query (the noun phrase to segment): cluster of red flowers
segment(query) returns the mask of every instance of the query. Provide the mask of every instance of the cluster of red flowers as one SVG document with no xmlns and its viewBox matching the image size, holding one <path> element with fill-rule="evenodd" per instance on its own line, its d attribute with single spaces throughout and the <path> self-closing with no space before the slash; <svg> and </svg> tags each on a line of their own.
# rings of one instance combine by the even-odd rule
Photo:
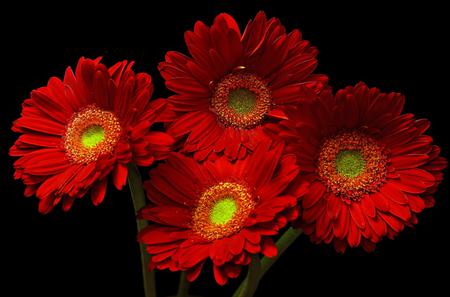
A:
<svg viewBox="0 0 450 297">
<path fill-rule="evenodd" d="M 149 204 L 140 211 L 139 218 L 150 221 L 150 225 L 139 234 L 139 240 L 146 244 L 151 258 L 150 269 L 186 270 L 190 282 L 198 276 L 205 262 L 211 261 L 216 281 L 221 284 L 239 275 L 242 267 L 250 263 L 252 255 L 276 256 L 278 250 L 272 239 L 287 225 L 303 229 L 313 242 L 333 243 L 337 251 L 359 246 L 370 252 L 383 237 L 393 238 L 406 226 L 415 225 L 420 211 L 434 205 L 433 195 L 442 179 L 442 171 L 447 164 L 431 137 L 425 134 L 430 124 L 426 119 L 417 119 L 411 114 L 402 114 L 405 98 L 399 93 L 383 93 L 362 83 L 333 93 L 325 75 L 313 73 L 317 65 L 317 49 L 304 40 L 298 29 L 288 33 L 277 18 L 268 19 L 261 11 L 242 32 L 234 19 L 226 14 L 219 14 L 210 27 L 199 21 L 184 37 L 190 56 L 170 51 L 159 67 L 167 88 L 174 92 L 168 99 L 149 100 L 154 89 L 149 74 L 132 72 L 132 64 L 125 61 L 108 68 L 99 61 L 81 58 L 75 70 L 68 68 L 63 79 L 51 78 L 46 86 L 35 90 L 23 104 L 22 116 L 14 123 L 13 130 L 21 134 L 9 153 L 17 158 L 14 177 L 25 182 L 25 196 L 37 195 L 40 213 L 48 213 L 60 202 L 67 212 L 75 200 L 89 193 L 95 206 L 104 200 L 109 176 L 118 190 L 126 184 L 129 164 L 149 166 L 161 160 L 149 173 L 150 177 L 144 184 Z"/>
</svg>

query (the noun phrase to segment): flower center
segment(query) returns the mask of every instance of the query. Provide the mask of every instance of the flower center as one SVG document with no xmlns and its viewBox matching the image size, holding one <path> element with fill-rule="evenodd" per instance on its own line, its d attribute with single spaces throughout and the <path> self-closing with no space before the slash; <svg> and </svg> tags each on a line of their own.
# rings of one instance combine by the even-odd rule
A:
<svg viewBox="0 0 450 297">
<path fill-rule="evenodd" d="M 337 196 L 343 199 L 349 199 L 357 202 L 364 194 L 378 191 L 386 176 L 387 170 L 387 156 L 384 148 L 372 137 L 360 131 L 344 131 L 334 136 L 330 137 L 323 142 L 319 155 L 318 162 L 318 174 L 323 183 Z"/>
<path fill-rule="evenodd" d="M 222 182 L 208 188 L 203 192 L 198 201 L 197 207 L 194 209 L 192 219 L 192 229 L 203 238 L 210 241 L 218 239 L 232 235 L 240 231 L 256 204 L 256 202 L 246 186 L 238 183 L 230 182 Z"/>
<path fill-rule="evenodd" d="M 359 151 L 353 150 L 343 150 L 338 153 L 336 160 L 336 170 L 342 175 L 348 177 L 355 177 L 362 173 L 365 167 L 365 162 L 363 157 Z"/>
<path fill-rule="evenodd" d="M 231 220 L 237 209 L 237 205 L 235 199 L 226 197 L 221 200 L 217 201 L 213 207 L 210 216 L 210 221 L 214 224 L 224 224 Z"/>
<path fill-rule="evenodd" d="M 74 114 L 70 122 L 67 127 L 66 132 L 63 138 L 63 146 L 70 161 L 74 163 L 82 163 L 86 164 L 96 161 L 98 157 L 112 152 L 120 137 L 121 133 L 121 127 L 119 122 L 115 115 L 111 112 L 102 110 L 93 105 L 88 107 Z"/>
<path fill-rule="evenodd" d="M 238 128 L 249 129 L 261 123 L 266 115 L 270 110 L 271 102 L 271 93 L 269 89 L 263 81 L 254 75 L 246 73 L 233 73 L 226 76 L 217 84 L 211 101 L 212 109 L 216 113 L 218 118 L 224 125 Z"/>
<path fill-rule="evenodd" d="M 105 133 L 104 133 L 104 128 L 98 125 L 93 125 L 89 127 L 82 133 L 82 137 L 81 139 L 82 143 L 85 147 L 90 148 L 94 147 L 102 141 L 104 140 Z"/>
<path fill-rule="evenodd" d="M 256 104 L 256 98 L 255 94 L 248 90 L 244 88 L 240 88 L 234 90 L 229 93 L 229 99 L 228 104 L 229 102 L 229 107 L 239 114 L 245 114 L 249 113 L 255 108 Z"/>
</svg>

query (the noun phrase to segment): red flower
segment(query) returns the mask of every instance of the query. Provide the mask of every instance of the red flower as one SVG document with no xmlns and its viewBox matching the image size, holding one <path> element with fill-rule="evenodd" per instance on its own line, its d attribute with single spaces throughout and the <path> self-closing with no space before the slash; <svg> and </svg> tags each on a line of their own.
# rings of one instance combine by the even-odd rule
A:
<svg viewBox="0 0 450 297">
<path fill-rule="evenodd" d="M 152 203 L 140 211 L 140 217 L 155 222 L 140 233 L 139 240 L 147 245 L 148 252 L 152 255 L 150 269 L 186 270 L 189 281 L 196 279 L 207 259 L 211 259 L 216 281 L 222 285 L 226 283 L 228 278 L 238 277 L 242 266 L 250 263 L 251 255 L 261 253 L 270 257 L 275 256 L 277 252 L 276 248 L 270 236 L 275 235 L 279 229 L 286 225 L 287 219 L 294 219 L 298 215 L 296 191 L 288 187 L 298 173 L 298 168 L 295 164 L 295 157 L 291 155 L 282 156 L 282 146 L 278 145 L 270 149 L 268 142 L 261 142 L 251 156 L 233 163 L 223 156 L 213 162 L 209 161 L 199 164 L 193 159 L 174 152 L 164 163 L 150 172 L 150 180 L 143 184 Z"/>
<path fill-rule="evenodd" d="M 327 76 L 311 74 L 317 65 L 317 49 L 310 46 L 308 41 L 302 39 L 300 31 L 295 30 L 288 34 L 277 18 L 267 20 L 264 12 L 259 12 L 255 19 L 249 22 L 242 35 L 233 17 L 223 13 L 217 16 L 212 26 L 208 27 L 199 20 L 195 25 L 193 32 L 189 31 L 185 33 L 185 39 L 191 58 L 177 52 L 168 52 L 165 62 L 160 63 L 159 68 L 168 88 L 176 93 L 168 99 L 172 104 L 178 116 L 168 129 L 169 134 L 186 141 L 181 151 L 193 153 L 196 160 L 203 160 L 208 157 L 217 158 L 212 153 L 224 153 L 230 160 L 243 159 L 249 150 L 253 150 L 258 141 L 265 136 L 263 127 L 266 123 L 285 118 L 284 108 L 294 105 L 321 90 L 327 82 Z"/>
<path fill-rule="evenodd" d="M 323 92 L 320 99 L 313 103 L 305 103 L 296 111 L 295 118 L 299 121 L 287 121 L 281 124 L 282 129 L 271 127 L 289 141 L 288 151 L 296 154 L 301 173 L 300 180 L 310 182 L 310 189 L 301 199 L 302 216 L 299 224 L 314 242 L 334 243 L 336 249 L 342 253 L 348 245 L 354 247 L 361 245 L 364 249 L 369 251 L 375 248 L 375 244 L 387 235 L 391 239 L 407 226 L 417 223 L 417 214 L 434 204 L 433 194 L 442 178 L 442 171 L 447 164 L 444 158 L 439 157 L 440 149 L 432 144 L 432 137 L 423 134 L 429 128 L 429 122 L 425 119 L 416 120 L 412 114 L 401 114 L 404 103 L 404 97 L 397 93 L 384 94 L 375 88 L 369 89 L 365 84 L 360 83 L 353 87 L 348 87 L 338 92 L 334 98 L 329 90 Z"/>
<path fill-rule="evenodd" d="M 68 68 L 62 81 L 55 77 L 50 79 L 47 86 L 33 91 L 30 99 L 24 100 L 22 115 L 13 125 L 13 131 L 22 133 L 9 152 L 11 156 L 21 157 L 14 163 L 16 179 L 22 179 L 26 186 L 25 195 L 30 196 L 34 194 L 40 199 L 39 212 L 47 213 L 62 200 L 63 209 L 67 211 L 71 206 L 75 198 L 80 198 L 90 191 L 92 202 L 96 205 L 103 201 L 107 185 L 107 176 L 112 173 L 113 183 L 119 190 L 125 185 L 127 177 L 127 164 L 132 162 L 140 166 L 147 166 L 166 156 L 173 142 L 172 136 L 161 132 L 149 132 L 149 128 L 157 121 L 165 121 L 164 111 L 167 109 L 165 101 L 161 99 L 149 102 L 153 89 L 151 77 L 144 73 L 135 74 L 131 69 L 133 63 L 120 62 L 109 69 L 100 63 L 100 59 L 92 60 L 81 58 L 74 73 Z"/>
</svg>

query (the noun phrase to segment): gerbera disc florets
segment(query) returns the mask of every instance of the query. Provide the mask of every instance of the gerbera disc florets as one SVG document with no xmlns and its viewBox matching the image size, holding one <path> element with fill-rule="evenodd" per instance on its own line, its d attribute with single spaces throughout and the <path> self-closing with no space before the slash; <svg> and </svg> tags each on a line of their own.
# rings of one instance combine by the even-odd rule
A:
<svg viewBox="0 0 450 297">
<path fill-rule="evenodd" d="M 318 175 L 325 185 L 337 196 L 343 199 L 359 200 L 363 195 L 377 191 L 385 179 L 387 171 L 387 156 L 383 147 L 372 137 L 360 131 L 346 131 L 340 133 L 325 140 L 322 145 L 319 155 L 318 162 Z"/>
<path fill-rule="evenodd" d="M 111 112 L 102 110 L 95 106 L 89 106 L 74 114 L 67 127 L 66 132 L 63 138 L 63 145 L 69 160 L 75 163 L 82 163 L 86 164 L 97 160 L 100 155 L 108 154 L 112 152 L 120 137 L 122 130 L 118 118 Z"/>
<path fill-rule="evenodd" d="M 229 236 L 239 231 L 244 225 L 249 215 L 256 205 L 256 201 L 246 186 L 238 183 L 228 182 L 222 182 L 210 187 L 203 192 L 198 201 L 197 206 L 194 210 L 192 220 L 192 229 L 203 238 L 210 241 Z"/>
<path fill-rule="evenodd" d="M 264 82 L 259 78 L 254 75 L 246 73 L 231 73 L 224 77 L 216 86 L 211 102 L 212 108 L 222 123 L 227 126 L 231 126 L 244 129 L 251 128 L 261 123 L 265 116 L 270 111 L 271 99 L 271 92 Z"/>
</svg>

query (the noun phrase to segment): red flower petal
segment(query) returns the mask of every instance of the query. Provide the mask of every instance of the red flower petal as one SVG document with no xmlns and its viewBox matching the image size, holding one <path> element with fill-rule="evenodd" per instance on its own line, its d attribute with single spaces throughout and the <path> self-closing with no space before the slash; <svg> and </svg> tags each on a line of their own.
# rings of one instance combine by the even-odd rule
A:
<svg viewBox="0 0 450 297">
<path fill-rule="evenodd" d="M 322 214 L 317 221 L 316 228 L 316 235 L 318 238 L 322 238 L 326 237 L 326 235 L 330 230 L 332 226 L 331 224 L 331 220 L 327 213 L 327 212 L 322 213 Z"/>
<path fill-rule="evenodd" d="M 250 241 L 253 244 L 259 244 L 261 240 L 261 236 L 258 233 L 249 231 L 249 230 L 244 229 L 241 233 L 245 236 L 246 240 Z"/>
<path fill-rule="evenodd" d="M 390 207 L 390 203 L 388 199 L 383 195 L 380 193 L 373 193 L 369 195 L 369 196 L 377 209 L 384 212 L 388 211 Z"/>
<path fill-rule="evenodd" d="M 237 278 L 239 275 L 242 269 L 242 266 L 238 265 L 230 264 L 229 263 L 224 265 L 224 271 L 227 276 L 227 277 L 232 278 Z"/>
<path fill-rule="evenodd" d="M 412 211 L 416 213 L 420 213 L 425 207 L 425 202 L 420 198 L 414 195 L 408 195 L 409 205 L 410 206 Z"/>
<path fill-rule="evenodd" d="M 310 189 L 307 194 L 303 197 L 302 204 L 302 206 L 306 209 L 307 209 L 313 206 L 321 199 L 322 199 L 326 189 L 325 188 L 320 182 L 313 182 L 315 183 L 311 184 Z"/>
<path fill-rule="evenodd" d="M 391 159 L 391 164 L 394 168 L 399 169 L 405 169 L 416 168 L 424 164 L 428 161 L 429 157 L 427 155 L 413 154 L 408 154 L 410 155 L 406 155 L 396 156 Z"/>
<path fill-rule="evenodd" d="M 246 241 L 244 247 L 246 251 L 252 254 L 256 254 L 262 251 L 262 245 L 255 245 L 250 242 L 251 241 Z"/>
<path fill-rule="evenodd" d="M 347 234 L 349 229 L 350 221 L 350 216 L 349 211 L 347 206 L 343 206 L 342 208 L 341 206 L 341 210 L 339 213 L 337 220 L 333 222 L 334 233 L 337 238 L 344 239 Z"/>
<path fill-rule="evenodd" d="M 380 194 L 381 194 L 385 197 L 399 204 L 407 204 L 408 200 L 405 194 L 399 189 L 394 185 L 391 183 L 386 183 L 380 190 Z"/>
<path fill-rule="evenodd" d="M 335 219 L 337 218 L 342 204 L 342 201 L 337 197 L 333 194 L 331 192 L 328 196 L 327 203 L 327 213 L 330 218 L 334 220 Z"/>
<path fill-rule="evenodd" d="M 228 280 L 228 278 L 224 271 L 218 266 L 217 265 L 213 265 L 214 276 L 217 283 L 222 286 L 226 284 Z"/>
<path fill-rule="evenodd" d="M 365 215 L 371 218 L 375 217 L 376 213 L 376 208 L 371 196 L 369 194 L 361 199 L 361 206 L 363 211 Z"/>
<path fill-rule="evenodd" d="M 107 179 L 105 179 L 100 181 L 92 188 L 91 193 L 91 199 L 94 205 L 99 205 L 103 200 L 105 196 L 107 187 Z"/>
<path fill-rule="evenodd" d="M 355 224 L 350 223 L 349 226 L 349 230 L 347 239 L 349 246 L 353 247 L 357 247 L 360 243 L 361 239 L 361 232 Z"/>
<path fill-rule="evenodd" d="M 272 257 L 276 257 L 278 252 L 277 249 L 277 247 L 273 241 L 270 237 L 264 237 L 262 241 L 261 246 L 262 246 L 261 253 L 267 257 L 272 258 Z"/>
<path fill-rule="evenodd" d="M 196 265 L 207 258 L 209 254 L 210 245 L 208 244 L 204 244 L 202 245 L 198 245 L 189 247 L 184 249 L 180 251 L 179 256 L 179 263 L 180 267 L 192 267 Z"/>
<path fill-rule="evenodd" d="M 366 224 L 365 223 L 365 218 L 361 210 L 361 204 L 354 202 L 352 203 L 351 203 L 349 208 L 350 210 L 350 214 L 353 220 L 353 221 L 359 228 L 364 229 Z"/>
<path fill-rule="evenodd" d="M 113 180 L 114 184 L 117 189 L 121 190 L 124 185 L 125 185 L 127 181 L 128 169 L 126 165 L 121 163 L 118 163 L 114 169 L 113 172 Z"/>
<path fill-rule="evenodd" d="M 186 271 L 186 277 L 189 282 L 192 282 L 196 280 L 200 273 L 203 267 L 204 262 L 200 262 L 200 263 L 196 265 L 192 268 Z"/>
<path fill-rule="evenodd" d="M 170 226 L 178 227 L 183 228 L 189 228 L 189 224 L 192 216 L 191 212 L 187 209 L 182 208 L 178 207 L 166 206 L 148 206 L 140 210 L 139 217 L 142 218 Z"/>
<path fill-rule="evenodd" d="M 409 205 L 401 205 L 396 203 L 392 203 L 390 209 L 390 213 L 403 220 L 403 221 L 407 221 L 410 219 L 411 215 Z"/>
<path fill-rule="evenodd" d="M 240 234 L 236 234 L 235 236 L 230 237 L 229 242 L 229 246 L 230 252 L 234 255 L 239 255 L 243 250 L 245 242 L 245 239 Z"/>
<path fill-rule="evenodd" d="M 27 174 L 40 176 L 45 175 L 52 175 L 57 174 L 68 168 L 70 165 L 67 160 L 65 154 L 59 151 L 53 150 L 43 150 L 38 153 L 34 154 L 33 156 L 26 165 L 25 171 Z"/>
<path fill-rule="evenodd" d="M 404 227 L 404 225 L 396 218 L 389 214 L 381 213 L 380 214 L 380 215 L 382 218 L 387 224 L 394 232 L 400 232 Z"/>
</svg>

